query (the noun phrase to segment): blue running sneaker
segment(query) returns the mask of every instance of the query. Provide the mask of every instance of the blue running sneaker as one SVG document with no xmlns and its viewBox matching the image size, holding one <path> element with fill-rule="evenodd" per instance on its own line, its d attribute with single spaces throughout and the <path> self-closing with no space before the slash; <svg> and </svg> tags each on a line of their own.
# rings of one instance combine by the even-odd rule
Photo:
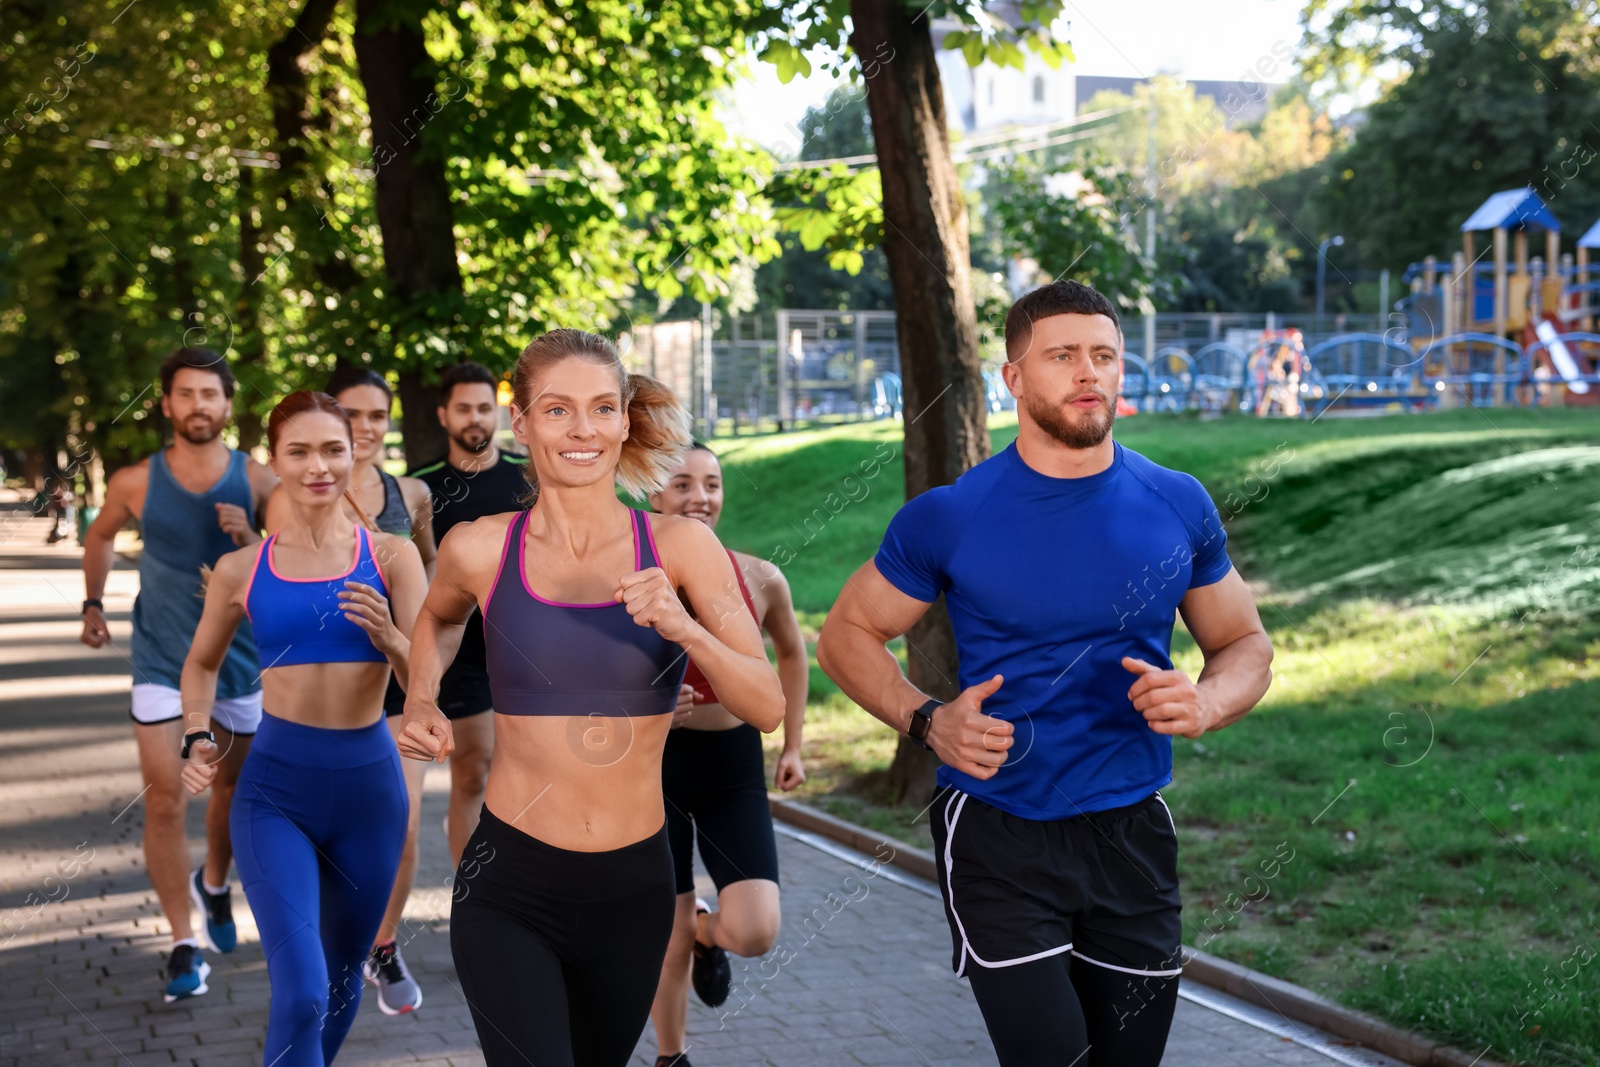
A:
<svg viewBox="0 0 1600 1067">
<path fill-rule="evenodd" d="M 167 962 L 168 981 L 165 991 L 165 999 L 167 1003 L 203 994 L 209 990 L 206 981 L 211 969 L 203 959 L 200 948 L 189 944 L 180 944 L 175 946 Z"/>
<path fill-rule="evenodd" d="M 211 894 L 203 886 L 203 867 L 194 872 L 190 881 L 190 896 L 203 915 L 202 937 L 205 945 L 215 951 L 225 954 L 233 952 L 237 944 L 237 933 L 231 910 L 231 890 L 225 888 L 221 894 Z"/>
</svg>

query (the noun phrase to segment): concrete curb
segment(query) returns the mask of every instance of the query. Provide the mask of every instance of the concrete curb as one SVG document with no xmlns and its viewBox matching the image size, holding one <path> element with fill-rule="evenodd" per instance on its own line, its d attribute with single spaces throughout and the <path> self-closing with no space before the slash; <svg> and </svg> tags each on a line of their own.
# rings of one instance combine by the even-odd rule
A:
<svg viewBox="0 0 1600 1067">
<path fill-rule="evenodd" d="M 1479 1058 L 1344 1007 L 1306 989 L 1200 951 L 1185 949 L 1184 977 L 1382 1053 L 1418 1067 L 1506 1067 L 1496 1061 Z M 938 882 L 934 854 L 799 803 L 769 794 L 769 803 L 774 818 L 835 841 L 869 855 L 881 855 L 885 845 L 893 851 L 886 860 L 909 873 Z"/>
</svg>

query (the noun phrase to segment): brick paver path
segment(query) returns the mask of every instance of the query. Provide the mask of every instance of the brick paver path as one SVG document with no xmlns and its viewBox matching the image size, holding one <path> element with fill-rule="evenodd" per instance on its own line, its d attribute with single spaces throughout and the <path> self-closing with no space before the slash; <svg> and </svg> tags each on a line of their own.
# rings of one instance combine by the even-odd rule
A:
<svg viewBox="0 0 1600 1067">
<path fill-rule="evenodd" d="M 92 1063 L 226 1067 L 259 1063 L 269 993 L 265 964 L 242 893 L 234 892 L 242 946 L 227 958 L 210 953 L 209 994 L 170 1006 L 161 1000 L 163 958 L 170 937 L 142 869 L 140 783 L 128 710 L 129 664 L 118 650 L 91 651 L 77 642 L 82 585 L 75 548 L 44 549 L 45 524 L 0 525 L 0 895 L 0 1067 Z M 948 932 L 937 900 L 783 835 L 779 841 L 785 920 L 778 948 L 765 961 L 736 961 L 737 993 L 720 1014 L 692 1004 L 691 1057 L 697 1066 L 983 1065 L 995 1062 L 968 985 L 950 975 Z M 424 811 L 421 870 L 407 913 L 410 929 L 404 953 L 427 997 L 423 1009 L 407 1017 L 385 1018 L 367 998 L 337 1063 L 347 1067 L 424 1063 L 436 1067 L 483 1064 L 448 953 L 448 855 L 441 827 L 449 772 L 430 770 Z M 1322 1055 L 1182 1000 L 1166 1062 L 1194 1067 L 1326 1064 Z M 136 574 L 120 563 L 105 598 L 114 636 L 125 652 Z M 189 820 L 193 856 L 201 855 L 203 803 L 193 803 Z M 653 1063 L 654 1035 L 648 1028 L 634 1062 Z"/>
</svg>

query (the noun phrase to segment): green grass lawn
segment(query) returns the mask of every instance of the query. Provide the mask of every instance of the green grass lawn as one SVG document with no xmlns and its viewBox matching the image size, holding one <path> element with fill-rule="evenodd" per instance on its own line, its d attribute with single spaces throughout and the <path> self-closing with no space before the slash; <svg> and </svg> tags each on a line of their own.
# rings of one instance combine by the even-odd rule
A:
<svg viewBox="0 0 1600 1067">
<path fill-rule="evenodd" d="M 1600 725 L 1600 619 L 1600 415 L 1581 411 L 1474 411 L 1308 422 L 1139 416 L 1119 422 L 1117 439 L 1157 461 L 1196 474 L 1224 512 L 1233 560 L 1255 588 L 1277 652 L 1274 687 L 1256 712 L 1229 730 L 1175 744 L 1175 783 L 1166 793 L 1179 821 L 1187 943 L 1323 992 L 1340 1001 L 1504 1061 L 1556 1065 L 1600 1063 Z M 718 531 L 726 543 L 782 563 L 811 638 L 846 576 L 870 555 L 902 496 L 899 425 L 887 422 L 725 442 L 727 510 Z M 886 807 L 872 785 L 892 756 L 895 738 L 813 670 L 807 733 L 807 801 L 918 843 L 929 840 L 916 806 Z M 1197 673 L 1201 660 L 1179 624 L 1174 651 L 1181 667 Z M 991 434 L 996 450 L 1015 436 L 1015 422 L 995 422 Z"/>
</svg>

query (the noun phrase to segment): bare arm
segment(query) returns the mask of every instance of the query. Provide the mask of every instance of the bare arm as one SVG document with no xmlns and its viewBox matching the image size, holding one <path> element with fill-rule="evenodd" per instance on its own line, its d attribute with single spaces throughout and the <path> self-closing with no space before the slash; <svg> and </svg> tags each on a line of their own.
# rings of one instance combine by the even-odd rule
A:
<svg viewBox="0 0 1600 1067">
<path fill-rule="evenodd" d="M 503 543 L 504 525 L 487 525 L 487 519 L 456 525 L 444 539 L 435 562 L 435 576 L 418 611 L 412 633 L 404 723 L 398 740 L 401 753 L 409 758 L 444 761 L 453 750 L 453 730 L 436 704 L 442 675 L 458 651 L 465 625 L 490 582 L 499 557 L 495 549 Z"/>
<path fill-rule="evenodd" d="M 817 648 L 819 665 L 851 700 L 902 734 L 908 730 L 912 713 L 930 698 L 908 681 L 886 644 L 907 631 L 932 605 L 906 595 L 890 583 L 869 560 L 849 579 L 823 625 Z M 964 690 L 956 699 L 935 710 L 926 741 L 945 764 L 981 779 L 990 778 L 1004 761 L 1012 742 L 1012 724 L 981 713 L 982 701 L 998 689 L 1003 679 L 998 676 Z"/>
<path fill-rule="evenodd" d="M 1248 587 L 1235 569 L 1218 582 L 1188 591 L 1178 608 L 1206 661 L 1197 683 L 1177 669 L 1165 670 L 1131 657 L 1125 657 L 1122 665 L 1138 676 L 1129 690 L 1129 697 L 1155 732 L 1192 738 L 1233 723 L 1249 712 L 1270 686 L 1273 652 Z"/>
<path fill-rule="evenodd" d="M 98 600 L 103 598 L 106 581 L 115 559 L 114 544 L 116 533 L 135 516 L 133 501 L 142 496 L 147 480 L 148 467 L 141 464 L 123 468 L 114 474 L 107 485 L 104 506 L 85 534 L 83 565 L 85 585 L 85 599 Z M 93 649 L 110 643 L 109 630 L 102 609 L 91 607 L 83 612 L 84 624 L 79 640 Z"/>
<path fill-rule="evenodd" d="M 1270 687 L 1273 650 L 1248 586 L 1236 570 L 1231 570 L 1220 582 L 1189 591 L 1180 604 L 1181 615 L 1204 656 L 1205 665 L 1195 685 L 1214 717 L 1207 729 L 1219 729 L 1238 721 L 1256 705 Z"/>
<path fill-rule="evenodd" d="M 662 565 L 623 577 L 615 598 L 626 605 L 637 624 L 653 626 L 665 639 L 680 644 L 700 669 L 728 712 L 766 732 L 774 730 L 784 719 L 784 696 L 777 676 L 767 659 L 757 624 L 740 599 L 730 606 L 727 590 L 738 590 L 733 564 L 711 530 L 699 521 L 672 516 L 651 515 L 657 543 L 662 546 Z M 695 617 L 689 617 L 679 596 L 680 589 Z"/>
<path fill-rule="evenodd" d="M 246 580 L 255 563 L 260 548 L 251 547 L 226 554 L 218 560 L 207 585 L 204 608 L 183 666 L 180 681 L 180 697 L 185 735 L 211 729 L 211 710 L 215 702 L 218 674 L 244 612 L 241 594 Z M 202 745 L 194 749 L 182 773 L 184 782 L 191 793 L 199 793 L 209 785 L 217 770 L 210 760 L 214 753 L 214 746 Z"/>
<path fill-rule="evenodd" d="M 411 522 L 412 540 L 418 551 L 428 580 L 433 580 L 437 550 L 433 532 L 433 514 L 431 493 L 426 484 L 419 479 L 408 477 L 398 478 Z"/>
<path fill-rule="evenodd" d="M 262 538 L 260 532 L 265 523 L 267 505 L 279 481 L 271 469 L 251 459 L 247 465 L 247 475 L 251 489 L 252 507 L 249 514 L 234 504 L 217 504 L 216 509 L 220 528 L 232 537 L 236 545 L 243 547 L 259 542 Z"/>
<path fill-rule="evenodd" d="M 809 691 L 809 662 L 804 637 L 797 619 L 788 583 L 776 566 L 769 563 L 757 562 L 753 565 L 763 571 L 763 592 L 768 604 L 761 626 L 771 638 L 777 658 L 777 671 L 784 696 L 783 745 L 776 780 L 779 789 L 791 789 L 803 782 L 805 775 L 800 759 L 804 719 Z"/>
<path fill-rule="evenodd" d="M 414 623 L 426 589 L 426 578 L 415 546 L 402 536 L 380 533 L 373 536 L 374 548 L 388 592 L 387 598 L 374 586 L 347 580 L 344 591 L 338 594 L 346 616 L 369 633 L 375 647 L 385 654 L 402 689 L 409 680 L 409 660 Z"/>
</svg>

